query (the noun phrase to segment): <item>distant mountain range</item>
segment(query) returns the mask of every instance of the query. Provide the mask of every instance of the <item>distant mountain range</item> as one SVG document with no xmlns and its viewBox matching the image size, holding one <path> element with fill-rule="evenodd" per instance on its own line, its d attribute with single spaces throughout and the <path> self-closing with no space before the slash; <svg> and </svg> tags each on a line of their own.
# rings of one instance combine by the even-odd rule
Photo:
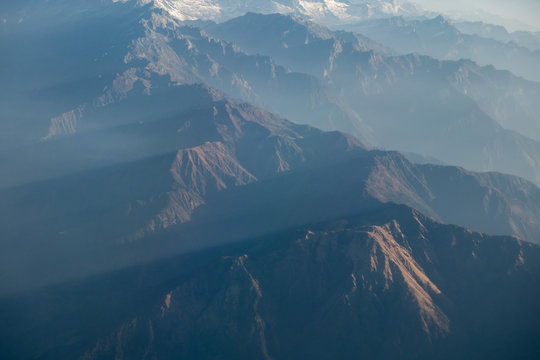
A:
<svg viewBox="0 0 540 360">
<path fill-rule="evenodd" d="M 471 24 L 463 23 L 455 26 L 448 20 L 441 16 L 432 19 L 420 20 L 411 20 L 401 17 L 386 19 L 376 19 L 346 26 L 347 29 L 357 31 L 371 38 L 404 54 L 416 52 L 440 59 L 452 60 L 469 59 L 483 65 L 492 65 L 499 69 L 506 69 L 529 80 L 540 81 L 540 70 L 537 65 L 540 61 L 540 52 L 534 43 L 539 39 L 533 35 L 525 32 L 506 36 L 498 33 L 491 35 L 485 26 L 483 31 Z M 466 29 L 464 34 L 457 27 Z M 520 43 L 532 45 L 532 49 Z"/>
<path fill-rule="evenodd" d="M 285 65 L 296 71 L 306 72 L 326 82 L 342 100 L 352 108 L 370 129 L 371 143 L 382 147 L 428 155 L 449 163 L 480 171 L 494 170 L 518 175 L 537 182 L 539 173 L 540 143 L 505 129 L 511 129 L 540 140 L 537 104 L 535 94 L 540 94 L 540 85 L 488 67 L 482 68 L 469 61 L 448 62 L 417 55 L 389 56 L 373 51 L 365 51 L 352 34 L 325 32 L 300 19 L 277 15 L 248 15 L 220 24 L 206 26 L 208 32 L 237 44 L 248 53 L 269 55 L 277 62 Z M 337 129 L 349 131 L 340 124 Z M 250 32 L 242 31 L 249 26 Z"/>
<path fill-rule="evenodd" d="M 513 42 L 523 47 L 528 48 L 533 51 L 540 50 L 540 32 L 534 32 L 520 31 L 508 32 L 504 26 L 489 24 L 477 21 L 478 22 L 464 21 L 459 21 L 452 24 L 461 32 L 465 34 L 477 35 L 482 37 L 496 40 L 504 43 Z"/>
<path fill-rule="evenodd" d="M 35 165 L 24 163 L 30 159 L 38 159 L 43 152 L 38 148 L 38 157 L 28 153 L 29 147 L 17 141 L 13 144 L 14 135 L 37 139 L 78 131 L 99 122 L 105 127 L 110 121 L 91 121 L 93 109 L 122 99 L 129 91 L 151 92 L 149 70 L 171 77 L 175 83 L 207 83 L 233 96 L 268 109 L 296 122 L 310 124 L 326 130 L 340 130 L 353 134 L 371 145 L 419 154 L 478 171 L 497 171 L 514 174 L 535 182 L 540 181 L 540 143 L 529 138 L 540 139 L 537 96 L 540 92 L 540 85 L 517 78 L 508 73 L 480 67 L 467 61 L 445 62 L 418 56 L 387 56 L 389 50 L 364 37 L 344 32 L 333 32 L 295 17 L 251 14 L 217 26 L 205 25 L 205 30 L 178 24 L 165 13 L 128 4 L 108 6 L 108 13 L 84 13 L 84 18 L 69 23 L 73 33 L 85 37 L 87 27 L 99 20 L 101 27 L 115 33 L 115 38 L 106 46 L 96 38 L 95 47 L 85 49 L 96 56 L 84 69 L 69 72 L 82 79 L 58 84 L 65 66 L 54 62 L 45 69 L 49 75 L 59 74 L 54 83 L 40 85 L 30 82 L 32 91 L 21 78 L 34 78 L 37 66 L 31 61 L 16 65 L 22 71 L 5 97 L 6 112 L 15 115 L 5 123 L 3 145 L 12 155 L 2 160 L 20 170 L 3 173 L 3 185 L 36 179 Z M 32 108 L 41 108 L 42 92 L 62 94 L 64 104 L 53 112 L 50 107 L 24 118 L 25 123 L 34 118 L 38 126 L 23 123 L 17 110 L 29 91 L 34 92 Z M 78 49 L 78 35 L 64 40 L 66 44 L 62 52 L 67 59 Z M 271 57 L 247 54 L 230 44 L 211 36 L 205 32 L 233 41 L 248 53 L 262 53 Z M 20 54 L 16 31 L 5 46 Z M 244 28 L 250 26 L 252 38 L 246 38 Z M 123 118 L 133 120 L 139 114 L 124 114 Z M 47 125 L 43 120 L 48 112 L 52 121 Z M 64 24 L 51 24 L 49 32 Z M 40 41 L 45 54 L 48 46 Z M 504 129 L 516 130 L 525 136 Z"/>
</svg>

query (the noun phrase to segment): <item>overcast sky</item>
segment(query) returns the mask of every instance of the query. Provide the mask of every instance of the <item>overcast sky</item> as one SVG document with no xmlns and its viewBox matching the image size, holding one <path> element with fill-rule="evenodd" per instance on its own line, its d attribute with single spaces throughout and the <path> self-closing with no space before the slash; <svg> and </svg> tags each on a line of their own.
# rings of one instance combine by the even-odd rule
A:
<svg viewBox="0 0 540 360">
<path fill-rule="evenodd" d="M 470 20 L 481 20 L 492 23 L 496 21 L 505 25 L 508 29 L 512 31 L 520 29 L 529 30 L 540 30 L 540 0 L 412 0 L 410 1 L 417 4 L 428 10 L 438 11 Z"/>
</svg>

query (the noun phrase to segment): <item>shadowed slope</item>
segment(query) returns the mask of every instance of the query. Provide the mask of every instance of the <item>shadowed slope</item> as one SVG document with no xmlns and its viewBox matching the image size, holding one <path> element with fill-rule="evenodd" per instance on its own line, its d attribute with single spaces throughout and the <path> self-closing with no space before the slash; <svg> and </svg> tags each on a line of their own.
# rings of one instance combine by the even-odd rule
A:
<svg viewBox="0 0 540 360">
<path fill-rule="evenodd" d="M 164 293 L 147 314 L 135 316 L 109 337 L 105 337 L 84 355 L 82 359 L 195 357 L 203 359 L 223 356 L 241 359 L 356 358 L 364 356 L 380 358 L 436 358 L 450 359 L 463 356 L 488 356 L 502 359 L 511 354 L 533 360 L 536 350 L 530 337 L 521 338 L 513 334 L 533 334 L 539 331 L 532 318 L 538 312 L 534 304 L 539 298 L 535 277 L 540 252 L 538 247 L 509 238 L 493 238 L 454 227 L 437 224 L 406 208 L 386 207 L 384 211 L 362 217 L 323 224 L 273 235 L 243 255 L 227 257 L 198 271 Z M 476 342 L 473 347 L 466 344 L 472 335 Z"/>
</svg>

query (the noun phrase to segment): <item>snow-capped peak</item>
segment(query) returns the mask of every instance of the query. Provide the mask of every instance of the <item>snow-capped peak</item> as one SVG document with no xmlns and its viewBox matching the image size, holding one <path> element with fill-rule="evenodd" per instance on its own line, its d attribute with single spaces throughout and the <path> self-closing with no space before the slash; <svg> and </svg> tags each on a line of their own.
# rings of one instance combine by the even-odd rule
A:
<svg viewBox="0 0 540 360">
<path fill-rule="evenodd" d="M 409 11 L 410 6 L 403 6 L 394 0 L 263 0 L 112 0 L 116 1 L 138 1 L 141 5 L 153 2 L 155 7 L 165 10 L 172 16 L 181 21 L 190 20 L 206 20 L 223 21 L 234 17 L 243 15 L 247 12 L 268 13 L 292 13 L 304 16 L 312 20 L 326 24 L 351 22 L 368 18 L 401 15 Z"/>
</svg>

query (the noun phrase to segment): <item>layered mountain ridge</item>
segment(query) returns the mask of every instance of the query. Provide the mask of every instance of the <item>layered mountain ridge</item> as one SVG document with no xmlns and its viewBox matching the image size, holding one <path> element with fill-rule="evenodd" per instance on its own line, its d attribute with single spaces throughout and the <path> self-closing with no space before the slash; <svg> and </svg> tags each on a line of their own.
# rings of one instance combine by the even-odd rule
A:
<svg viewBox="0 0 540 360">
<path fill-rule="evenodd" d="M 538 84 L 472 61 L 444 61 L 418 54 L 402 55 L 358 33 L 331 30 L 310 20 L 328 24 L 399 14 L 409 10 L 398 1 L 201 1 L 25 0 L 0 6 L 0 63 L 2 84 L 0 96 L 0 358 L 13 359 L 346 359 L 538 359 L 540 254 L 540 194 L 540 177 L 537 104 Z M 234 19 L 248 10 L 287 13 L 267 15 L 251 13 Z"/>
<path fill-rule="evenodd" d="M 13 276 L 4 278 L 4 290 L 13 290 L 73 277 L 120 267 L 172 253 L 207 247 L 269 232 L 341 216 L 349 216 L 387 202 L 409 205 L 440 221 L 458 224 L 493 234 L 517 235 L 530 241 L 538 241 L 540 192 L 536 186 L 521 179 L 501 174 L 477 174 L 453 167 L 413 164 L 396 152 L 370 151 L 358 140 L 342 133 L 321 131 L 307 126 L 295 125 L 269 113 L 245 104 L 238 105 L 209 88 L 191 85 L 173 87 L 170 94 L 196 94 L 199 100 L 208 99 L 193 109 L 185 111 L 180 103 L 177 115 L 147 123 L 121 125 L 111 129 L 73 135 L 68 138 L 72 154 L 87 154 L 97 141 L 107 157 L 132 155 L 131 161 L 42 182 L 3 190 L 0 210 L 3 215 L 2 226 L 7 236 L 2 243 L 2 262 Z M 51 272 L 42 273 L 42 266 L 51 267 Z M 15 262 L 24 252 L 26 260 Z M 227 235 L 220 234 L 225 225 Z M 120 140 L 124 147 L 116 147 Z"/>
<path fill-rule="evenodd" d="M 342 33 L 327 33 L 320 35 L 321 31 L 312 31 L 304 22 L 280 15 L 263 15 L 249 14 L 243 17 L 205 27 L 213 34 L 235 43 L 249 53 L 258 53 L 268 55 L 296 71 L 304 71 L 326 82 L 361 118 L 370 131 L 372 144 L 402 151 L 408 151 L 436 158 L 446 163 L 458 165 L 477 171 L 497 171 L 515 174 L 537 182 L 537 154 L 540 143 L 520 134 L 525 134 L 537 139 L 538 111 L 534 110 L 538 103 L 533 100 L 540 89 L 537 83 L 527 81 L 489 67 L 480 67 L 469 61 L 441 61 L 415 54 L 402 56 L 386 56 L 377 52 L 363 50 L 355 41 L 345 40 Z M 252 31 L 241 31 L 248 26 Z"/>
<path fill-rule="evenodd" d="M 496 174 L 476 174 L 457 168 L 413 164 L 397 153 L 367 150 L 363 142 L 344 134 L 295 125 L 265 111 L 235 101 L 211 87 L 192 83 L 207 82 L 238 97 L 279 109 L 280 113 L 296 114 L 299 121 L 363 134 L 364 122 L 351 108 L 355 99 L 359 110 L 374 99 L 362 97 L 390 88 L 399 74 L 391 67 L 398 63 L 401 73 L 407 73 L 403 58 L 389 57 L 367 50 L 371 42 L 351 33 L 335 33 L 295 17 L 250 15 L 218 26 L 232 33 L 237 24 L 259 22 L 249 34 L 256 35 L 269 30 L 280 33 L 294 27 L 285 37 L 289 47 L 276 46 L 275 37 L 265 36 L 268 51 L 294 69 L 304 57 L 294 57 L 302 52 L 312 55 L 305 69 L 313 74 L 294 73 L 265 56 L 247 55 L 232 44 L 216 39 L 197 27 L 181 25 L 162 12 L 130 4 L 107 4 L 105 21 L 112 27 L 119 26 L 105 61 L 92 71 L 113 69 L 113 74 L 103 72 L 104 87 L 96 87 L 89 100 L 49 122 L 40 135 L 40 140 L 6 159 L 12 182 L 31 182 L 13 189 L 4 184 L 2 205 L 3 225 L 9 235 L 3 243 L 5 264 L 16 275 L 4 281 L 15 288 L 58 281 L 65 277 L 91 273 L 158 257 L 165 253 L 199 248 L 338 216 L 347 216 L 384 202 L 395 202 L 413 207 L 436 219 L 493 234 L 517 235 L 530 241 L 538 241 L 539 190 L 533 185 L 518 178 Z M 349 105 L 336 101 L 331 89 L 351 65 L 359 66 L 367 60 L 368 68 L 383 67 L 384 87 L 361 81 L 363 90 Z M 210 224 L 216 228 L 227 224 L 230 235 L 218 241 L 212 231 L 195 236 Z M 429 72 L 442 65 L 434 60 L 413 57 L 408 60 Z M 56 259 L 51 274 L 41 277 L 36 275 L 48 260 Z M 33 249 L 24 262 L 11 262 L 31 244 Z M 166 238 L 167 246 L 153 248 L 151 239 Z M 384 136 L 393 141 L 406 138 L 406 128 L 398 128 L 400 137 Z M 285 213 L 280 209 L 290 202 L 297 204 Z M 43 229 L 34 235 L 23 229 Z M 86 25 L 96 20 L 86 14 Z M 244 220 L 247 215 L 252 219 L 247 226 Z M 514 156 L 511 164 L 520 165 Z M 378 123 L 386 118 L 378 114 Z M 178 233 L 182 241 L 174 240 Z"/>
</svg>

